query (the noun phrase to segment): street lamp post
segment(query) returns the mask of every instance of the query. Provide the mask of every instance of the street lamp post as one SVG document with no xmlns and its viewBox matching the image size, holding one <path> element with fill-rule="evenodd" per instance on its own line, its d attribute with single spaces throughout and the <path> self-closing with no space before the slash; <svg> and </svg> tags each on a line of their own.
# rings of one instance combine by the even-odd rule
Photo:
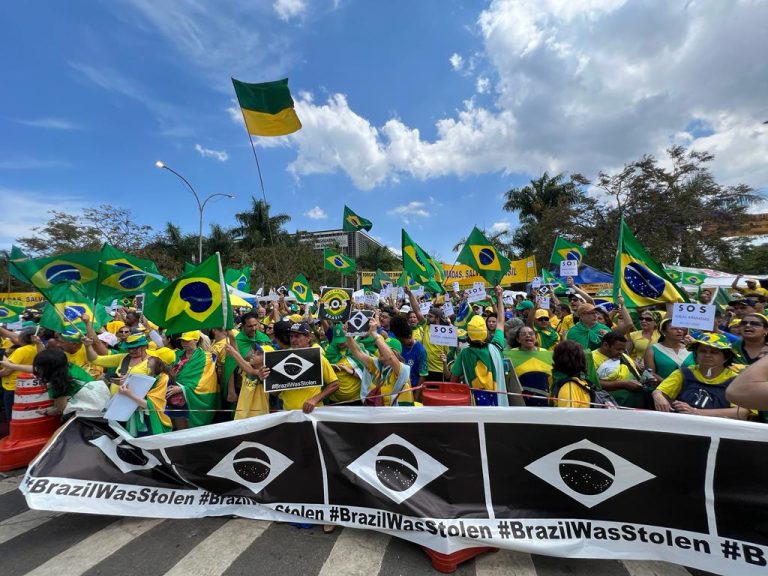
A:
<svg viewBox="0 0 768 576">
<path fill-rule="evenodd" d="M 236 197 L 232 195 L 221 193 L 215 193 L 208 196 L 201 202 L 197 193 L 189 181 L 182 175 L 165 164 L 161 161 L 158 161 L 154 164 L 159 168 L 168 170 L 182 180 L 193 194 L 197 203 L 199 214 L 199 227 L 198 250 L 198 266 L 202 261 L 203 220 L 203 214 L 206 204 L 212 199 L 216 197 L 226 197 L 232 199 Z"/>
</svg>

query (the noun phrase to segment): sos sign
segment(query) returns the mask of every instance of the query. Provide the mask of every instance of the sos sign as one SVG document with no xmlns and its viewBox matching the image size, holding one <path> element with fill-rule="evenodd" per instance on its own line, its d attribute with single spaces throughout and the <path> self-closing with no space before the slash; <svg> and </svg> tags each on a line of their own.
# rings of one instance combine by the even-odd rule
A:
<svg viewBox="0 0 768 576">
<path fill-rule="evenodd" d="M 701 330 L 713 330 L 714 326 L 715 318 L 716 305 L 712 304 L 684 303 L 674 303 L 672 309 L 672 325 L 676 327 L 687 328 L 691 328 Z"/>
</svg>

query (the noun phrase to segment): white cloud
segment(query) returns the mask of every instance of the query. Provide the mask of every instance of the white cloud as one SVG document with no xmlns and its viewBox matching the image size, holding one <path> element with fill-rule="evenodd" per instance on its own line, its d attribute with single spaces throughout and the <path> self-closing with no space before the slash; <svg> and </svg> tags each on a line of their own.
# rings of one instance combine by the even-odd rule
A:
<svg viewBox="0 0 768 576">
<path fill-rule="evenodd" d="M 428 218 L 431 214 L 427 211 L 425 202 L 413 201 L 405 205 L 398 206 L 388 211 L 388 214 L 400 218 L 404 223 L 408 224 L 413 220 L 419 218 Z"/>
<path fill-rule="evenodd" d="M 83 128 L 75 123 L 65 119 L 48 117 L 40 117 L 42 118 L 26 119 L 17 119 L 16 122 L 28 126 L 46 129 L 66 131 L 79 130 Z"/>
<path fill-rule="evenodd" d="M 205 148 L 199 144 L 195 144 L 195 150 L 203 157 L 213 158 L 221 162 L 227 161 L 229 157 L 226 151 L 223 150 L 221 151 Z"/>
<path fill-rule="evenodd" d="M 41 193 L 28 190 L 4 188 L 0 187 L 0 195 L 3 199 L 3 209 L 0 213 L 0 249 L 9 250 L 14 242 L 19 238 L 33 234 L 33 228 L 45 224 L 49 219 L 51 210 L 73 213 L 78 211 L 85 206 L 84 200 L 78 197 L 58 194 Z"/>
<path fill-rule="evenodd" d="M 488 92 L 490 88 L 490 81 L 487 77 L 481 76 L 476 79 L 476 91 L 481 94 Z"/>
<path fill-rule="evenodd" d="M 295 17 L 299 17 L 305 13 L 307 6 L 304 0 L 276 0 L 273 5 L 273 7 L 279 18 L 285 21 Z"/>
<path fill-rule="evenodd" d="M 508 221 L 500 221 L 492 224 L 490 228 L 490 232 L 494 234 L 504 232 L 509 232 L 511 229 L 511 223 Z"/>
<path fill-rule="evenodd" d="M 459 71 L 463 68 L 464 62 L 462 56 L 457 53 L 455 53 L 448 59 L 454 71 Z"/>
<path fill-rule="evenodd" d="M 315 206 L 304 214 L 311 219 L 317 220 L 324 219 L 328 218 L 326 211 L 319 206 Z"/>
</svg>

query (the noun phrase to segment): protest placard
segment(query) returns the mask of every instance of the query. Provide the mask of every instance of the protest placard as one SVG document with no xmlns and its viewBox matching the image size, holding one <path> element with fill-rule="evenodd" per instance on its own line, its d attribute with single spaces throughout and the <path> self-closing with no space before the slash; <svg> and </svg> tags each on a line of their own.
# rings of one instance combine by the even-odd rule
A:
<svg viewBox="0 0 768 576">
<path fill-rule="evenodd" d="M 321 348 L 303 348 L 264 352 L 264 365 L 271 370 L 264 382 L 264 389 L 267 393 L 284 391 L 293 389 L 322 386 L 323 382 L 322 378 Z"/>
</svg>

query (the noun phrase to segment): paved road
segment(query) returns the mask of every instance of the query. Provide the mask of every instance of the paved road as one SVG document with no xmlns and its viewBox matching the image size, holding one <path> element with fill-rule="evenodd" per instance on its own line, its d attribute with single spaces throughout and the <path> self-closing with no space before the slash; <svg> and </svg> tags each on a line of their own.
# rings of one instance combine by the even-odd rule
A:
<svg viewBox="0 0 768 576">
<path fill-rule="evenodd" d="M 22 476 L 16 475 L 0 481 L 0 576 L 20 576 L 26 574 L 37 576 L 155 576 L 214 576 L 219 575 L 320 576 L 384 576 L 436 574 L 419 546 L 376 532 L 340 528 L 328 536 L 320 528 L 298 529 L 286 524 L 227 518 L 211 518 L 188 520 L 141 519 L 30 511 L 17 487 Z M 463 576 L 556 576 L 573 575 L 596 576 L 701 576 L 705 573 L 662 562 L 593 560 L 572 560 L 505 551 L 482 555 L 462 565 L 456 573 Z"/>
</svg>

